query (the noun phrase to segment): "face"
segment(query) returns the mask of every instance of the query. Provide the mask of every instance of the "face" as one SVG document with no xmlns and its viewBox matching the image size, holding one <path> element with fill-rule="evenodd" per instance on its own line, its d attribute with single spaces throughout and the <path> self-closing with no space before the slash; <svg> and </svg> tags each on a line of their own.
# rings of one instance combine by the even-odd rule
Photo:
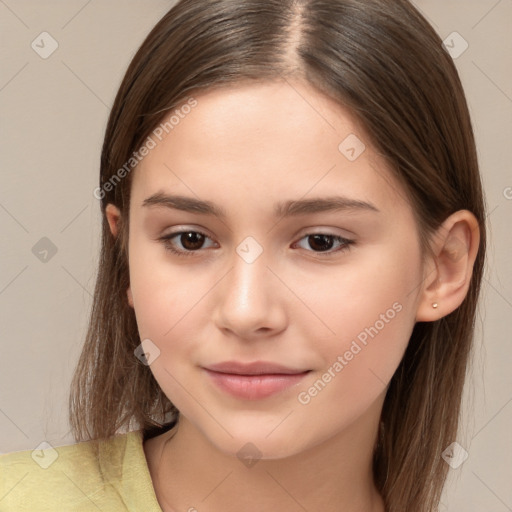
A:
<svg viewBox="0 0 512 512">
<path fill-rule="evenodd" d="M 247 442 L 252 442 L 266 458 L 277 458 L 298 453 L 345 432 L 371 411 L 380 410 L 387 386 L 404 353 L 415 322 L 422 271 L 418 233 L 411 208 L 402 189 L 349 112 L 305 84 L 270 82 L 239 85 L 195 95 L 196 103 L 143 160 L 133 174 L 129 226 L 130 296 L 142 340 L 151 361 L 150 368 L 161 388 L 190 423 L 221 451 L 234 454 Z M 181 196 L 189 201 L 164 200 L 164 196 Z M 239 365 L 220 367 L 212 367 L 227 362 Z"/>
</svg>

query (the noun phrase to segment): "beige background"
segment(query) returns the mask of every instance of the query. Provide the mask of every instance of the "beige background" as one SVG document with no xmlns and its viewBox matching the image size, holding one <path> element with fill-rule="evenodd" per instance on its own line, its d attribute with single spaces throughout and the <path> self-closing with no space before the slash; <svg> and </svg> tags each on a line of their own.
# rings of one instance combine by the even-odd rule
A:
<svg viewBox="0 0 512 512">
<path fill-rule="evenodd" d="M 1 255 L 0 281 L 1 368 L 0 377 L 0 453 L 34 448 L 44 440 L 55 446 L 73 443 L 67 420 L 67 401 L 71 373 L 82 345 L 93 290 L 100 231 L 99 203 L 91 194 L 98 181 L 99 156 L 109 108 L 130 59 L 150 29 L 174 3 L 169 1 L 74 0 L 70 1 L 0 0 L 1 67 L 0 82 L 1 135 L 0 241 Z M 511 362 L 512 273 L 510 269 L 512 204 L 512 65 L 512 0 L 418 0 L 414 1 L 444 40 L 456 30 L 470 45 L 455 61 L 466 91 L 475 129 L 488 206 L 489 245 L 488 264 L 480 313 L 473 370 L 466 389 L 464 426 L 457 441 L 469 452 L 469 458 L 457 469 L 452 469 L 441 509 L 452 512 L 503 512 L 512 510 L 512 381 Z M 30 45 L 45 30 L 58 42 L 58 49 L 45 60 Z M 51 240 L 57 252 L 44 263 L 34 255 L 33 248 L 43 236 Z"/>
</svg>

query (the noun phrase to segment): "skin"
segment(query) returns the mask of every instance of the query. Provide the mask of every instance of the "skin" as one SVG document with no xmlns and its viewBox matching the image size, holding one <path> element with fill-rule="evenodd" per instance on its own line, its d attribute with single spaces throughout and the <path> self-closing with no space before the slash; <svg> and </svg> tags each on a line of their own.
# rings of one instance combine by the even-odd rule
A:
<svg viewBox="0 0 512 512">
<path fill-rule="evenodd" d="M 134 172 L 130 202 L 129 241 L 130 286 L 126 296 L 136 315 L 141 340 L 149 338 L 160 352 L 149 368 L 163 391 L 181 412 L 177 428 L 145 442 L 144 448 L 158 500 L 163 510 L 233 511 L 246 510 L 382 512 L 385 508 L 372 480 L 371 463 L 383 401 L 389 383 L 403 355 L 416 321 L 434 321 L 459 307 L 467 292 L 479 241 L 478 223 L 470 211 L 458 211 L 448 218 L 432 239 L 433 256 L 422 260 L 416 223 L 405 193 L 350 112 L 303 83 L 273 82 L 242 84 L 195 95 L 198 105 L 148 154 Z M 266 399 L 252 400 L 237 399 L 218 389 L 200 367 L 228 360 L 248 361 L 265 360 L 311 371 L 298 384 Z M 277 201 L 323 197 L 337 195 L 371 203 L 380 211 L 362 210 L 325 211 L 287 218 L 274 217 L 273 208 Z M 157 206 L 142 206 L 143 201 L 157 191 L 208 200 L 226 209 L 226 219 Z M 332 378 L 332 366 L 362 332 L 382 318 L 395 303 L 401 307 L 350 361 Z M 191 256 L 180 257 L 167 251 L 159 237 L 181 231 L 199 231 L 208 235 Z M 367 148 L 352 162 L 337 147 L 350 134 L 355 134 Z M 250 235 L 264 250 L 254 262 L 248 264 L 235 250 Z M 325 253 L 307 234 L 337 235 L 355 241 L 345 250 L 336 252 L 341 243 L 332 238 Z M 297 399 L 331 368 L 331 380 L 305 405 Z M 250 441 L 261 453 L 256 464 L 248 468 L 237 456 L 237 452 Z M 117 236 L 121 211 L 109 204 L 106 213 L 113 236 Z M 175 249 L 194 252 L 194 246 L 178 236 L 173 239 Z"/>
</svg>

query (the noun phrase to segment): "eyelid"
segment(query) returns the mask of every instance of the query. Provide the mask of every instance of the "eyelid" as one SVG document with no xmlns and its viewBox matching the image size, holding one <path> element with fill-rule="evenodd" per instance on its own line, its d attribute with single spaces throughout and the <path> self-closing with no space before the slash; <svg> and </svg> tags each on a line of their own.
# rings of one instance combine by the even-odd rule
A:
<svg viewBox="0 0 512 512">
<path fill-rule="evenodd" d="M 347 240 L 351 240 L 351 238 L 357 236 L 355 233 L 349 230 L 335 227 L 322 226 L 314 225 L 316 226 L 302 228 L 292 236 L 295 238 L 302 238 L 307 235 L 322 234 L 335 237 L 339 237 Z M 215 237 L 206 229 L 201 227 L 196 227 L 193 225 L 177 225 L 173 226 L 172 230 L 163 236 L 167 237 L 185 232 L 197 232 L 215 241 Z M 332 230 L 340 230 L 344 233 L 337 233 Z"/>
<path fill-rule="evenodd" d="M 331 226 L 320 226 L 316 225 L 309 227 L 303 228 L 296 233 L 295 237 L 303 237 L 307 235 L 322 234 L 333 236 L 338 236 L 345 239 L 349 239 L 354 238 L 357 236 L 354 232 L 347 229 Z"/>
<path fill-rule="evenodd" d="M 210 237 L 211 238 L 213 238 L 211 234 L 208 230 L 202 227 L 196 226 L 192 224 L 191 225 L 185 224 L 179 224 L 172 226 L 172 229 L 168 234 L 175 234 L 183 232 L 196 232 L 204 234 Z M 168 235 L 163 235 L 166 236 Z"/>
</svg>

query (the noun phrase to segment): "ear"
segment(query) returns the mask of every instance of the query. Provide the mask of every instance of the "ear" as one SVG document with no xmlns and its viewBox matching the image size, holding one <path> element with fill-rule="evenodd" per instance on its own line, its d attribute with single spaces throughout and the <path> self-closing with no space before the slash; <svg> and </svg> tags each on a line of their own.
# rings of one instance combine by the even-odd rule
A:
<svg viewBox="0 0 512 512">
<path fill-rule="evenodd" d="M 110 230 L 114 237 L 117 237 L 119 232 L 119 222 L 121 218 L 121 214 L 119 209 L 113 204 L 109 203 L 106 207 L 105 212 L 106 217 L 109 224 Z M 133 299 L 131 291 L 131 286 L 129 286 L 127 290 L 127 296 L 129 305 L 133 308 Z"/>
<path fill-rule="evenodd" d="M 133 308 L 134 307 L 133 298 L 131 290 L 131 286 L 130 285 L 127 289 L 127 296 L 129 305 Z"/>
<path fill-rule="evenodd" d="M 116 238 L 118 234 L 119 222 L 121 215 L 120 210 L 113 204 L 109 203 L 106 207 L 105 212 L 106 217 L 109 224 L 111 232 Z"/>
<path fill-rule="evenodd" d="M 468 210 L 459 210 L 448 217 L 434 234 L 432 241 L 432 255 L 428 259 L 428 263 L 425 267 L 425 275 L 420 294 L 415 321 L 434 321 L 447 315 L 460 306 L 467 294 L 480 241 L 480 231 L 478 221 L 474 215 Z"/>
</svg>

